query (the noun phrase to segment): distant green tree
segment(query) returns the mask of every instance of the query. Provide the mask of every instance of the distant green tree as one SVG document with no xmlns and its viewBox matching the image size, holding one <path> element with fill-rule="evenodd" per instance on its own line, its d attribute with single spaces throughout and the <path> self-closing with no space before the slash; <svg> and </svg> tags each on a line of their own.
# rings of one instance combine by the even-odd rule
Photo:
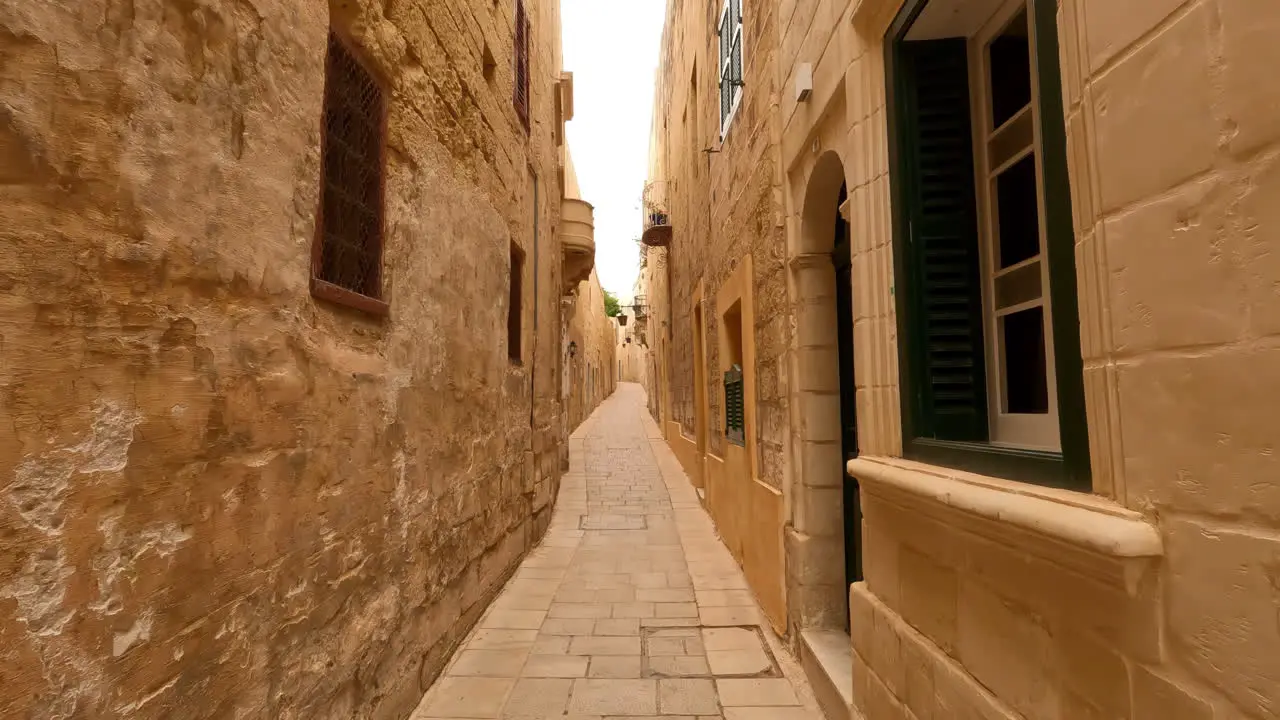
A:
<svg viewBox="0 0 1280 720">
<path fill-rule="evenodd" d="M 615 317 L 622 313 L 618 298 L 611 292 L 605 289 L 604 294 L 604 303 L 606 315 L 610 317 Z"/>
</svg>

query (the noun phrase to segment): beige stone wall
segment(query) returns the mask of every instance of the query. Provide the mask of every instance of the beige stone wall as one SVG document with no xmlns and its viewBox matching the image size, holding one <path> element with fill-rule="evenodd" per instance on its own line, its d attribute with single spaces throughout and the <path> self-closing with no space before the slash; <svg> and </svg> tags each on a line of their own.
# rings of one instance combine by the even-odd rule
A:
<svg viewBox="0 0 1280 720">
<path fill-rule="evenodd" d="M 1270 480 L 1276 464 L 1269 399 L 1280 378 L 1272 351 L 1277 301 L 1271 257 L 1280 236 L 1280 217 L 1272 210 L 1280 176 L 1280 94 L 1261 76 L 1276 64 L 1280 6 L 1237 0 L 1118 3 L 1061 1 L 1059 25 L 1077 246 L 1077 269 L 1094 495 L 1061 492 L 901 460 L 882 37 L 899 0 L 795 3 L 782 35 L 782 158 L 787 180 L 788 249 L 795 281 L 792 299 L 798 332 L 795 519 L 823 494 L 816 481 L 833 460 L 819 430 L 834 413 L 821 405 L 831 389 L 813 385 L 810 323 L 828 324 L 814 309 L 831 289 L 804 258 L 823 244 L 807 222 L 814 197 L 830 192 L 832 163 L 850 189 L 859 424 L 863 458 L 854 464 L 863 488 L 865 582 L 853 586 L 852 605 L 855 708 L 868 718 L 984 717 L 1269 718 L 1280 712 L 1280 629 L 1273 569 L 1280 504 Z M 800 104 L 789 90 L 800 62 L 813 64 L 813 94 Z"/>
<path fill-rule="evenodd" d="M 619 382 L 645 383 L 645 357 L 647 349 L 640 343 L 648 341 L 648 330 L 649 324 L 647 316 L 639 315 L 633 307 L 625 306 L 622 313 L 628 317 L 626 326 L 616 326 L 616 368 Z"/>
<path fill-rule="evenodd" d="M 667 251 L 663 248 L 642 248 L 640 276 L 636 284 L 646 296 L 649 306 L 648 331 L 650 344 L 645 353 L 646 390 L 650 414 L 664 431 L 672 419 L 671 400 L 671 391 L 669 379 L 670 307 L 667 277 Z"/>
<path fill-rule="evenodd" d="M 789 330 L 785 315 L 786 279 L 782 272 L 783 231 L 776 164 L 777 142 L 774 108 L 777 82 L 775 58 L 777 10 L 772 2 L 744 2 L 744 91 L 742 103 L 722 143 L 719 132 L 718 57 L 716 28 L 721 4 L 670 2 L 664 32 L 654 122 L 656 169 L 651 178 L 658 182 L 674 227 L 673 241 L 668 249 L 671 350 L 669 362 L 673 417 L 690 437 L 696 433 L 692 309 L 700 290 L 703 304 L 706 359 L 707 449 L 724 454 L 722 364 L 715 339 L 720 329 L 712 298 L 746 254 L 755 256 L 752 290 L 758 310 L 756 326 L 751 329 L 759 350 L 757 387 L 760 419 L 756 432 L 760 440 L 757 458 L 761 480 L 780 488 L 786 474 L 786 358 Z"/>
<path fill-rule="evenodd" d="M 668 2 L 658 73 L 651 145 L 650 195 L 669 216 L 674 231 L 669 247 L 647 251 L 642 290 L 653 307 L 655 396 L 667 438 L 696 486 L 706 489 L 705 503 L 777 629 L 787 631 L 780 524 L 784 513 L 783 489 L 788 482 L 788 389 L 791 327 L 786 310 L 785 244 L 778 159 L 778 6 L 771 2 L 743 1 L 743 90 L 741 103 L 725 134 L 721 137 L 717 25 L 722 3 L 686 3 Z M 722 316 L 730 307 L 717 301 L 727 292 L 742 306 L 748 442 L 739 447 L 726 440 L 723 377 L 729 366 Z"/>
<path fill-rule="evenodd" d="M 526 135 L 511 107 L 513 0 L 334 1 L 335 17 L 389 85 L 385 283 L 391 316 L 382 321 L 311 299 L 308 282 L 318 188 L 321 103 L 329 16 L 324 5 L 286 0 L 200 1 L 0 0 L 0 648 L 0 716 L 7 718 L 404 718 L 515 562 L 545 528 L 558 481 L 560 297 L 553 84 L 560 72 L 558 3 L 527 3 L 533 13 L 532 132 Z M 526 250 L 524 365 L 510 364 L 506 347 L 507 248 L 513 239 Z M 481 74 L 486 45 L 496 60 L 492 80 Z M 536 208 L 529 173 L 540 178 Z"/>
<path fill-rule="evenodd" d="M 562 380 L 562 389 L 566 411 L 566 428 L 571 433 L 616 389 L 617 377 L 616 322 L 605 314 L 604 295 L 596 272 L 592 271 L 589 279 L 579 284 L 575 295 L 565 301 L 569 319 L 564 344 L 564 376 Z M 568 346 L 570 342 L 576 343 L 576 354 L 570 356 Z"/>
</svg>

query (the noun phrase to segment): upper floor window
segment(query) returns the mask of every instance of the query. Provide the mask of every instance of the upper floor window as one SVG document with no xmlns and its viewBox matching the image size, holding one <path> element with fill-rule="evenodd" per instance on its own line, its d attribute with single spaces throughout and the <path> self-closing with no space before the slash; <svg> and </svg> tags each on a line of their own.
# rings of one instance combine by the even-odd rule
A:
<svg viewBox="0 0 1280 720">
<path fill-rule="evenodd" d="M 891 29 L 888 63 L 895 101 L 892 129 L 899 166 L 895 186 L 896 238 L 906 454 L 996 475 L 1088 490 L 1089 480 L 1072 229 L 1056 37 L 1055 0 L 1006 0 L 987 4 L 981 13 L 966 0 L 909 0 Z"/>
<path fill-rule="evenodd" d="M 383 88 L 337 34 L 331 31 L 328 42 L 321 153 L 321 195 L 312 271 L 312 293 L 318 296 L 380 314 L 386 312 L 386 303 L 382 300 L 381 273 L 383 243 L 385 98 Z"/>
<path fill-rule="evenodd" d="M 514 364 L 521 364 L 523 359 L 522 349 L 523 331 L 523 280 L 525 252 L 513 241 L 510 246 L 508 325 L 508 352 L 510 361 Z"/>
<path fill-rule="evenodd" d="M 741 101 L 743 82 L 743 47 L 742 0 L 725 0 L 718 25 L 719 59 L 720 112 L 721 138 L 725 136 Z"/>
<path fill-rule="evenodd" d="M 530 63 L 529 44 L 530 26 L 523 0 L 517 0 L 516 6 L 513 51 L 514 57 L 514 75 L 513 104 L 519 118 L 527 130 L 530 124 Z"/>
</svg>

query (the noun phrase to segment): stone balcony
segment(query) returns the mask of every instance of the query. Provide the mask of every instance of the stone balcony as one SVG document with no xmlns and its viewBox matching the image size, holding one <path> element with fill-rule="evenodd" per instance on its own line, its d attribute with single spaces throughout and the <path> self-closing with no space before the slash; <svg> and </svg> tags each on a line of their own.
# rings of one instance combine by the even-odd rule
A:
<svg viewBox="0 0 1280 720">
<path fill-rule="evenodd" d="M 561 241 L 563 257 L 563 294 L 571 294 L 579 283 L 589 278 L 594 265 L 595 248 L 594 237 L 594 213 L 592 205 L 580 199 L 566 198 L 562 200 L 561 215 Z"/>
</svg>

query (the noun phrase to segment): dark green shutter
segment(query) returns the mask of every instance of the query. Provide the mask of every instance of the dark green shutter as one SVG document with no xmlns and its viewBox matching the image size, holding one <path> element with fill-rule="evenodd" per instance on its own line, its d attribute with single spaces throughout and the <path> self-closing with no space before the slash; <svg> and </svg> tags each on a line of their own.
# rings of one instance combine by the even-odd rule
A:
<svg viewBox="0 0 1280 720">
<path fill-rule="evenodd" d="M 742 367 L 735 365 L 724 374 L 725 401 L 726 413 L 726 437 L 732 442 L 739 445 L 745 445 L 744 387 L 744 381 Z"/>
<path fill-rule="evenodd" d="M 988 437 L 981 292 L 966 40 L 948 39 L 900 43 L 903 137 L 907 173 L 908 233 L 913 317 L 908 318 L 915 364 L 914 393 L 918 408 L 915 434 L 920 437 L 957 441 L 985 441 Z"/>
</svg>

